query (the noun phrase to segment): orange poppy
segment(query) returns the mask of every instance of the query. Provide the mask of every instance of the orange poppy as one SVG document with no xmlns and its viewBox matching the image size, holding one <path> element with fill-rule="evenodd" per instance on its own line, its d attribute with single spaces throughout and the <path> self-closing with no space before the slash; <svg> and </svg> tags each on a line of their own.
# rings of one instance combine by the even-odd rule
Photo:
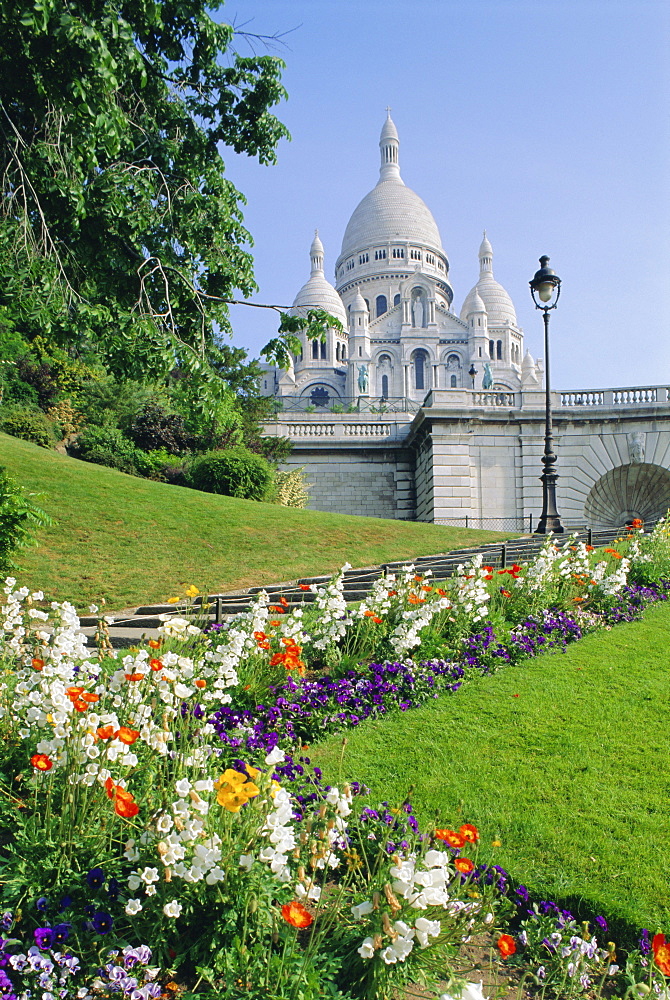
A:
<svg viewBox="0 0 670 1000">
<path fill-rule="evenodd" d="M 377 623 L 375 624 L 379 624 L 383 623 L 383 619 L 379 617 L 373 617 L 373 622 Z"/>
<path fill-rule="evenodd" d="M 118 740 L 128 746 L 132 745 L 138 738 L 140 734 L 138 731 L 122 725 L 117 734 Z"/>
<path fill-rule="evenodd" d="M 154 658 L 149 661 L 149 664 L 152 671 L 157 672 L 164 668 L 161 660 Z M 126 675 L 126 676 L 128 680 L 128 675 Z"/>
<path fill-rule="evenodd" d="M 139 813 L 139 807 L 131 795 L 122 795 L 117 794 L 114 803 L 115 812 L 123 818 L 131 818 L 135 816 Z"/>
<path fill-rule="evenodd" d="M 38 672 L 42 670 L 45 661 L 42 659 L 37 657 L 33 657 L 31 661 L 32 667 Z"/>
<path fill-rule="evenodd" d="M 461 834 L 449 829 L 435 829 L 435 837 L 445 842 L 454 848 L 459 849 L 463 847 L 465 843 L 465 837 Z"/>
<path fill-rule="evenodd" d="M 664 935 L 660 933 L 654 936 L 652 942 L 652 948 L 655 962 L 662 973 L 666 976 L 670 976 L 670 945 L 666 940 Z"/>
<path fill-rule="evenodd" d="M 414 594 L 410 594 L 408 597 L 408 602 L 413 605 L 417 605 L 425 602 L 425 598 L 420 598 Z"/>
<path fill-rule="evenodd" d="M 81 687 L 76 687 L 72 686 L 74 687 L 70 687 L 66 690 L 66 694 L 69 699 L 73 701 L 79 697 L 83 693 L 84 689 Z"/>
<path fill-rule="evenodd" d="M 438 595 L 442 596 L 440 597 L 444 597 L 447 595 L 447 591 L 443 589 L 438 588 L 437 591 Z"/>
<path fill-rule="evenodd" d="M 152 649 L 156 649 L 160 648 L 161 643 L 160 640 L 158 640 L 150 639 L 148 642 L 148 646 Z"/>
<path fill-rule="evenodd" d="M 470 874 L 474 869 L 474 864 L 469 858 L 457 858 L 454 862 L 454 866 L 457 870 L 463 874 Z"/>
<path fill-rule="evenodd" d="M 81 697 L 83 701 L 90 703 L 94 703 L 98 701 L 100 697 L 97 693 L 89 692 L 84 692 Z"/>
<path fill-rule="evenodd" d="M 129 674 L 125 674 L 125 679 L 130 682 L 134 682 L 141 681 L 144 676 L 142 673 L 133 673 Z"/>
<path fill-rule="evenodd" d="M 422 585 L 420 589 L 425 592 L 432 592 L 433 588 L 430 586 L 426 585 Z"/>
<path fill-rule="evenodd" d="M 194 682 L 195 686 L 200 689 L 204 689 L 205 688 L 207 684 L 206 680 L 202 679 L 196 679 Z"/>
<path fill-rule="evenodd" d="M 366 610 L 365 612 L 364 610 L 364 616 L 367 617 L 375 617 L 375 612 L 370 610 Z"/>
<path fill-rule="evenodd" d="M 471 843 L 476 843 L 479 839 L 479 833 L 477 827 L 471 824 L 463 824 L 459 829 L 460 836 L 463 836 L 464 840 Z"/>
<path fill-rule="evenodd" d="M 96 730 L 96 735 L 99 739 L 104 740 L 109 740 L 115 738 L 117 734 L 112 724 L 110 724 L 100 727 Z"/>
<path fill-rule="evenodd" d="M 502 959 L 505 960 L 516 952 L 516 945 L 513 937 L 507 934 L 502 934 L 498 939 L 496 943 Z"/>
<path fill-rule="evenodd" d="M 303 584 L 299 584 L 299 586 L 300 590 L 304 591 L 308 591 L 311 589 L 309 585 Z"/>
<path fill-rule="evenodd" d="M 388 596 L 392 597 L 393 596 L 397 596 L 397 590 L 388 590 L 387 592 Z"/>
<path fill-rule="evenodd" d="M 310 926 L 313 922 L 313 917 L 299 901 L 293 901 L 290 903 L 284 904 L 281 909 L 282 916 L 285 921 L 296 928 L 305 928 Z"/>
<path fill-rule="evenodd" d="M 278 627 L 282 623 L 278 620 L 273 620 L 269 622 L 269 625 L 273 627 Z"/>
<path fill-rule="evenodd" d="M 275 606 L 269 606 L 269 611 L 282 614 L 285 613 L 285 609 L 281 606 L 277 605 Z M 275 623 L 279 625 L 279 622 Z M 270 624 L 276 624 L 274 623 L 270 622 L 272 623 Z"/>
<path fill-rule="evenodd" d="M 500 592 L 502 596 L 506 598 L 509 598 L 513 595 L 509 591 L 503 588 L 501 588 Z"/>
<path fill-rule="evenodd" d="M 53 766 L 52 760 L 45 754 L 36 754 L 31 758 L 30 762 L 33 768 L 42 771 L 49 771 Z"/>
</svg>

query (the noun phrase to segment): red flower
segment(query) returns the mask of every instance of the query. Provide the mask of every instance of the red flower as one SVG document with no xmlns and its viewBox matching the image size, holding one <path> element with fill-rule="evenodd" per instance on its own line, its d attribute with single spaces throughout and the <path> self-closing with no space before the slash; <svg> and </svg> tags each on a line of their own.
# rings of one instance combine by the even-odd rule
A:
<svg viewBox="0 0 670 1000">
<path fill-rule="evenodd" d="M 465 837 L 461 834 L 448 829 L 435 829 L 435 837 L 442 840 L 454 848 L 459 849 L 463 847 L 465 843 Z"/>
<path fill-rule="evenodd" d="M 126 745 L 130 746 L 137 740 L 140 734 L 138 731 L 122 725 L 117 734 L 117 738 Z"/>
<path fill-rule="evenodd" d="M 299 584 L 299 586 L 300 590 L 304 591 L 308 591 L 311 589 L 309 585 L 303 584 Z"/>
<path fill-rule="evenodd" d="M 664 935 L 660 933 L 654 936 L 652 942 L 652 948 L 655 962 L 662 973 L 666 976 L 670 976 L 670 945 L 666 940 Z"/>
<path fill-rule="evenodd" d="M 104 740 L 109 740 L 115 738 L 117 734 L 112 724 L 108 724 L 96 730 L 96 735 L 99 739 Z"/>
<path fill-rule="evenodd" d="M 204 689 L 205 688 L 207 684 L 206 680 L 202 679 L 196 679 L 194 682 L 195 686 L 200 689 Z"/>
<path fill-rule="evenodd" d="M 373 622 L 375 622 L 377 624 L 381 624 L 383 621 L 383 619 L 379 617 L 373 617 Z"/>
<path fill-rule="evenodd" d="M 49 771 L 53 766 L 52 760 L 45 754 L 36 754 L 31 758 L 30 762 L 33 768 L 42 771 Z"/>
<path fill-rule="evenodd" d="M 516 952 L 516 945 L 513 937 L 507 934 L 502 934 L 496 942 L 498 948 L 502 959 L 505 960 Z"/>
<path fill-rule="evenodd" d="M 281 614 L 285 613 L 285 609 L 279 605 L 269 606 L 268 610 L 272 612 Z M 273 621 L 269 624 L 275 624 Z M 275 623 L 279 625 L 279 622 Z"/>
<path fill-rule="evenodd" d="M 509 591 L 501 587 L 500 591 L 501 595 L 506 598 L 509 598 L 513 595 Z"/>
<path fill-rule="evenodd" d="M 285 921 L 296 928 L 305 928 L 310 926 L 313 921 L 313 917 L 299 901 L 292 901 L 291 903 L 283 905 L 281 909 L 282 916 Z"/>
<path fill-rule="evenodd" d="M 135 816 L 139 813 L 139 808 L 132 795 L 126 792 L 117 786 L 117 791 L 114 802 L 115 813 L 123 818 L 131 818 Z"/>
<path fill-rule="evenodd" d="M 42 670 L 45 661 L 43 659 L 36 657 L 31 659 L 31 664 L 34 669 L 39 672 Z"/>
<path fill-rule="evenodd" d="M 161 660 L 154 658 L 149 661 L 149 664 L 152 671 L 157 672 L 164 668 Z"/>
<path fill-rule="evenodd" d="M 464 840 L 471 843 L 476 843 L 479 839 L 479 833 L 477 827 L 471 824 L 463 824 L 459 829 L 460 836 L 463 836 Z"/>
<path fill-rule="evenodd" d="M 148 642 L 148 646 L 152 649 L 156 649 L 160 648 L 161 643 L 160 640 L 150 639 Z"/>
<path fill-rule="evenodd" d="M 132 673 L 130 674 L 124 674 L 126 680 L 130 682 L 134 682 L 141 681 L 145 675 L 141 673 Z"/>
<path fill-rule="evenodd" d="M 474 869 L 474 864 L 469 858 L 457 858 L 454 862 L 454 866 L 457 870 L 463 874 L 467 874 L 471 873 Z"/>
</svg>

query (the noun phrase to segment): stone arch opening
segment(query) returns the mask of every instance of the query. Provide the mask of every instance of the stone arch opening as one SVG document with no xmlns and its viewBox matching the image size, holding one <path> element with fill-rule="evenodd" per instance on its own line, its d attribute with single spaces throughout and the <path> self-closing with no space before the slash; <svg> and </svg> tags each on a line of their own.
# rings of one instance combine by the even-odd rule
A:
<svg viewBox="0 0 670 1000">
<path fill-rule="evenodd" d="M 624 526 L 637 517 L 647 523 L 664 516 L 670 507 L 670 471 L 660 466 L 647 463 L 633 463 L 616 467 L 605 474 L 594 484 L 585 501 L 584 512 L 588 525 L 601 528 Z"/>
</svg>

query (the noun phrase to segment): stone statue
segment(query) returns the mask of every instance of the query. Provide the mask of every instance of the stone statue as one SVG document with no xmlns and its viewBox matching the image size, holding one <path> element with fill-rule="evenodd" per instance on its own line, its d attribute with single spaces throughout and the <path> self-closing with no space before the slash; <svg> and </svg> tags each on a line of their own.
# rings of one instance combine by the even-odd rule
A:
<svg viewBox="0 0 670 1000">
<path fill-rule="evenodd" d="M 357 382 L 359 391 L 362 394 L 367 394 L 369 390 L 369 378 L 367 366 L 363 364 L 358 366 L 358 378 Z"/>
<path fill-rule="evenodd" d="M 483 390 L 490 390 L 493 386 L 493 378 L 490 366 L 488 362 L 484 364 L 484 373 L 482 382 L 482 386 Z"/>
<path fill-rule="evenodd" d="M 645 459 L 646 432 L 632 432 L 627 435 L 628 450 L 631 463 L 644 463 Z"/>
<path fill-rule="evenodd" d="M 423 327 L 424 309 L 421 296 L 419 295 L 414 299 L 412 307 L 413 321 L 413 327 L 418 329 Z"/>
</svg>

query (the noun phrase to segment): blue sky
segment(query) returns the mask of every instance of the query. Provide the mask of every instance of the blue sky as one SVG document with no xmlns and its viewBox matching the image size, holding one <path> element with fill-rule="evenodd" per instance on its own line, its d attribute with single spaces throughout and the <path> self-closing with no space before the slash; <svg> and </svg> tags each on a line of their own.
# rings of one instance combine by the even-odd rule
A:
<svg viewBox="0 0 670 1000">
<path fill-rule="evenodd" d="M 665 301 L 670 289 L 670 5 L 664 0 L 563 0 L 555 4 L 522 0 L 229 0 L 218 16 L 247 31 L 265 34 L 289 32 L 272 51 L 287 63 L 283 79 L 290 98 L 275 110 L 293 136 L 279 145 L 277 166 L 265 167 L 226 150 L 227 175 L 246 196 L 245 221 L 253 237 L 258 301 L 288 305 L 309 275 L 309 245 L 317 226 L 326 251 L 326 275 L 331 282 L 346 223 L 359 201 L 378 181 L 378 140 L 388 104 L 399 132 L 401 174 L 434 213 L 450 263 L 457 311 L 478 276 L 477 252 L 484 228 L 494 248 L 494 274 L 512 296 L 531 354 L 542 356 L 542 322 L 531 301 L 527 286 L 544 252 L 563 281 L 561 300 L 551 324 L 552 386 L 567 389 L 660 384 L 670 382 L 670 340 Z M 233 306 L 234 342 L 255 356 L 277 330 L 273 313 Z M 250 55 L 248 42 L 238 39 L 238 52 Z"/>
</svg>

